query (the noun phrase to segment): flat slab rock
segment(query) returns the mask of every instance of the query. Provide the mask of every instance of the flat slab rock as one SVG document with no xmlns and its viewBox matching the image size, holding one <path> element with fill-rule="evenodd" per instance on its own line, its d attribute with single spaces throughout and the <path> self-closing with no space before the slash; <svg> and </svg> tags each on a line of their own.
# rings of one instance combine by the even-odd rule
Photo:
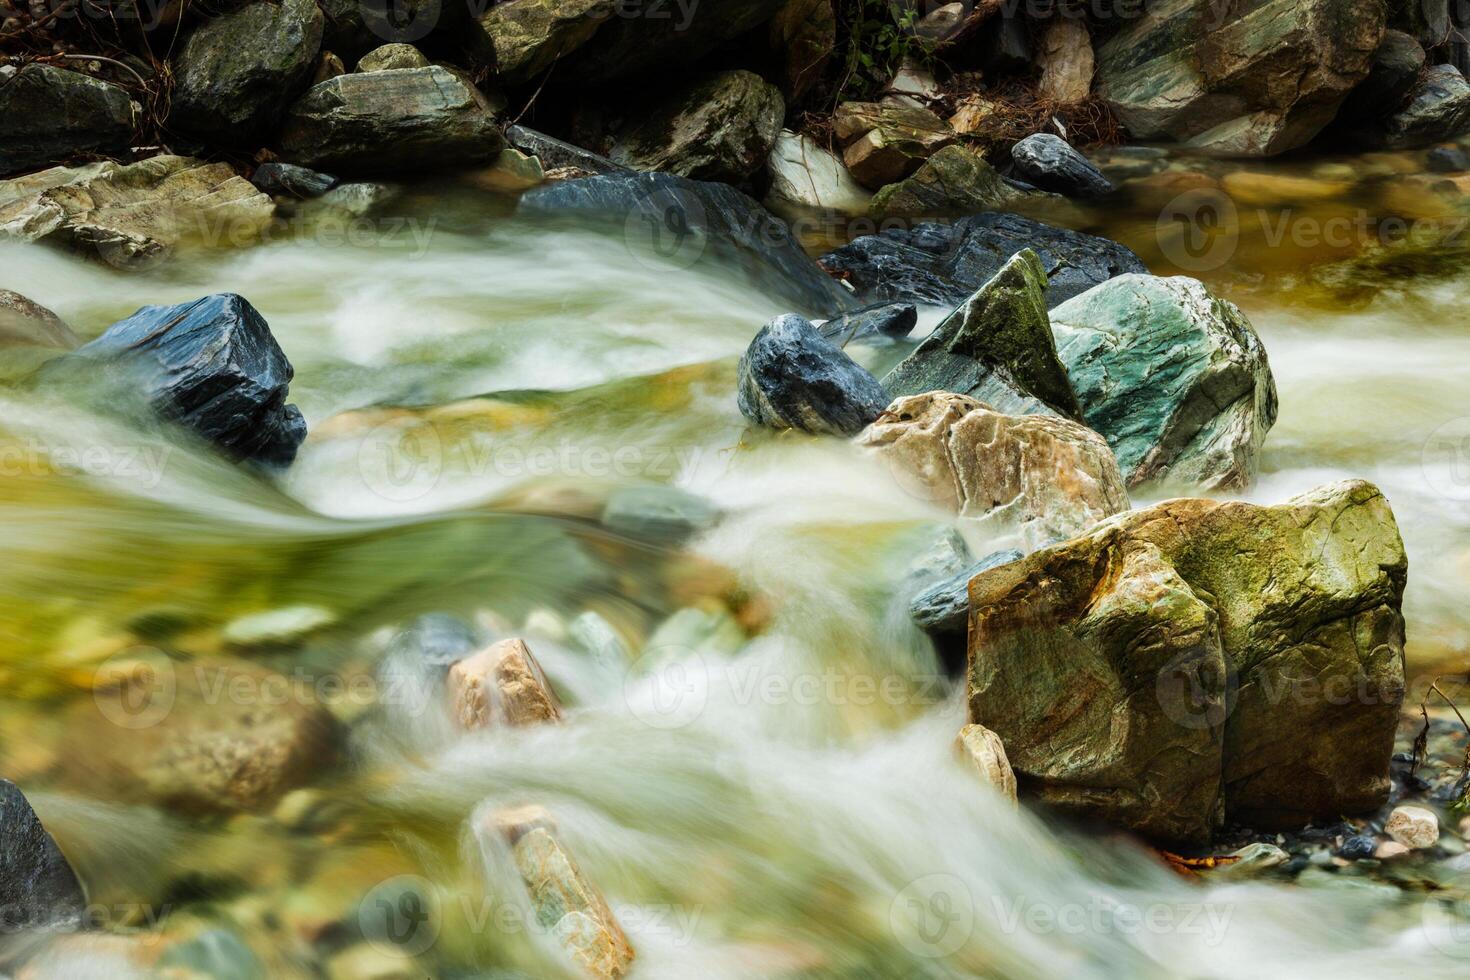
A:
<svg viewBox="0 0 1470 980">
<path fill-rule="evenodd" d="M 1323 487 L 1275 507 L 1207 500 L 1177 500 L 1111 518 L 1086 534 L 977 576 L 970 585 L 969 715 L 1001 736 L 1023 789 L 1060 810 L 1120 825 L 1166 841 L 1205 842 L 1227 821 L 1259 830 L 1282 829 L 1380 808 L 1390 791 L 1389 762 L 1405 686 L 1403 596 L 1408 564 L 1391 508 L 1379 489 L 1365 482 L 1346 482 Z"/>
<path fill-rule="evenodd" d="M 908 302 L 952 308 L 965 301 L 1023 248 L 1035 250 L 1047 274 L 1046 303 L 1051 308 L 1120 274 L 1148 272 L 1142 260 L 1128 248 L 1109 240 L 1040 223 L 1012 213 L 984 213 L 946 224 L 930 222 L 865 236 L 822 256 L 818 261 L 828 272 L 852 286 L 861 303 Z"/>
</svg>

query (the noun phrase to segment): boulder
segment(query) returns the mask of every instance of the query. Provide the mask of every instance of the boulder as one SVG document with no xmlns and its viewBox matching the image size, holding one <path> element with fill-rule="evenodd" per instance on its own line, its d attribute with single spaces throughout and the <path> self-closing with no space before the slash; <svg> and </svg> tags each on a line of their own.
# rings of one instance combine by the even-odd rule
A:
<svg viewBox="0 0 1470 980">
<path fill-rule="evenodd" d="M 996 552 L 979 561 L 969 565 L 931 585 L 915 596 L 909 607 L 910 617 L 920 629 L 934 636 L 962 636 L 967 632 L 969 621 L 969 582 L 984 571 L 1021 559 L 1024 555 L 1021 551 L 1012 549 Z"/>
<path fill-rule="evenodd" d="M 777 137 L 766 165 L 772 181 L 766 199 L 766 204 L 776 210 L 811 209 L 849 214 L 865 214 L 873 195 L 852 178 L 841 159 L 809 137 L 783 130 Z"/>
<path fill-rule="evenodd" d="M 1262 831 L 1378 809 L 1390 794 L 1389 762 L 1404 689 L 1402 595 L 1408 566 L 1393 515 L 1381 492 L 1364 482 L 1329 485 L 1275 507 L 1206 500 L 1177 500 L 1111 518 L 1081 537 L 979 575 L 971 582 L 969 717 L 1000 735 L 1023 788 L 1065 812 L 1112 822 L 1167 841 L 1204 842 L 1227 820 Z"/>
<path fill-rule="evenodd" d="M 279 141 L 282 155 L 308 166 L 351 175 L 436 169 L 483 162 L 495 157 L 505 146 L 494 107 L 465 77 L 437 65 L 426 68 L 346 74 L 316 85 L 289 108 Z"/>
<path fill-rule="evenodd" d="M 357 72 L 367 72 L 430 67 L 430 61 L 414 45 L 403 43 L 390 43 L 376 48 L 366 54 L 359 60 L 356 68 Z"/>
<path fill-rule="evenodd" d="M 132 802 L 145 802 L 194 813 L 268 812 L 286 793 L 320 778 L 340 757 L 342 733 L 331 713 L 313 699 L 310 685 L 239 660 L 162 664 L 166 676 L 133 674 L 99 677 L 107 685 L 94 690 L 95 703 L 80 704 L 67 727 L 65 762 L 68 782 L 85 784 L 90 793 Z"/>
<path fill-rule="evenodd" d="M 1095 67 L 1095 58 L 1090 34 L 1085 20 L 1080 16 L 1060 12 L 1042 26 L 1037 59 L 1043 70 L 1038 86 L 1038 93 L 1042 98 L 1061 103 L 1074 103 L 1085 99 L 1090 95 Z"/>
<path fill-rule="evenodd" d="M 67 933 L 79 931 L 89 924 L 86 896 L 75 872 L 19 788 L 11 781 L 0 778 L 0 909 L 4 910 L 5 933 L 13 939 L 19 931 Z"/>
<path fill-rule="evenodd" d="M 63 320 L 50 310 L 13 291 L 0 289 L 0 350 L 16 347 L 43 347 L 64 350 L 74 350 L 82 342 Z"/>
<path fill-rule="evenodd" d="M 988 213 L 963 218 L 951 224 L 928 223 L 887 229 L 878 234 L 863 236 L 821 257 L 819 262 L 832 275 L 850 284 L 860 302 L 909 302 L 951 308 L 965 301 L 973 292 L 994 275 L 1020 250 L 1029 248 L 1039 255 L 1048 277 L 1046 303 L 1051 308 L 1117 276 L 1148 271 L 1134 252 L 1113 241 L 1047 225 L 1011 213 Z"/>
<path fill-rule="evenodd" d="M 1376 53 L 1370 73 L 1351 93 L 1339 113 L 1339 120 L 1353 124 L 1391 114 L 1401 107 L 1414 87 L 1426 62 L 1426 51 L 1413 37 L 1401 31 L 1387 30 Z"/>
<path fill-rule="evenodd" d="M 1033 65 L 1034 55 L 1028 22 L 1024 11 L 1007 4 L 989 24 L 979 40 L 978 49 L 979 64 L 989 76 L 1004 76 L 1028 71 Z"/>
<path fill-rule="evenodd" d="M 637 170 L 666 172 L 695 179 L 742 183 L 766 162 L 782 126 L 786 107 L 779 91 L 750 71 L 734 70 L 714 74 L 639 112 L 637 121 L 617 135 L 609 155 L 616 162 Z"/>
<path fill-rule="evenodd" d="M 911 304 L 883 304 L 856 311 L 823 323 L 818 329 L 823 337 L 844 347 L 850 341 L 898 340 L 909 336 L 917 324 L 917 308 Z"/>
<path fill-rule="evenodd" d="M 1068 376 L 1058 359 L 1045 303 L 1046 275 L 1040 259 L 1030 250 L 1022 250 L 936 328 L 925 341 L 884 379 L 884 386 L 894 397 L 932 392 L 949 392 L 971 396 L 1007 414 L 1053 413 L 1074 419 L 1082 414 Z"/>
<path fill-rule="evenodd" d="M 252 184 L 265 193 L 275 196 L 283 196 L 301 199 L 317 197 L 329 191 L 340 183 L 335 176 L 321 173 L 296 165 L 274 162 L 268 162 L 258 167 L 250 178 Z"/>
<path fill-rule="evenodd" d="M 560 59 L 581 47 L 618 8 L 617 0 L 507 0 L 491 7 L 484 15 L 475 19 L 471 32 L 472 47 L 478 56 L 492 65 L 498 77 L 507 85 L 522 85 L 542 74 Z"/>
<path fill-rule="evenodd" d="M 875 194 L 869 206 L 869 214 L 876 219 L 895 217 L 941 217 L 970 215 L 994 209 L 1004 209 L 1026 198 L 1027 193 L 1008 183 L 980 154 L 966 146 L 952 145 L 941 149 L 921 164 L 911 176 L 899 182 L 885 186 Z"/>
<path fill-rule="evenodd" d="M 1439 65 L 1424 71 L 1411 90 L 1404 105 L 1395 113 L 1375 122 L 1365 135 L 1371 143 L 1385 149 L 1413 149 L 1456 138 L 1470 129 L 1470 85 L 1458 68 L 1448 65 Z"/>
<path fill-rule="evenodd" d="M 1105 518 L 1128 509 L 1128 495 L 1112 452 L 1100 436 L 1076 422 L 1051 416 L 1006 416 L 967 396 L 935 390 L 925 394 L 899 398 L 856 440 L 860 447 L 880 458 L 906 489 L 985 527 L 990 542 L 1018 545 L 1028 551 L 1078 535 Z"/>
<path fill-rule="evenodd" d="M 448 682 L 451 713 L 462 729 L 469 731 L 498 727 L 519 727 L 534 724 L 560 722 L 561 706 L 540 665 L 522 639 L 507 639 L 456 663 L 449 669 Z"/>
<path fill-rule="evenodd" d="M 833 0 L 787 0 L 768 25 L 769 43 L 779 62 L 782 92 L 790 100 L 800 99 L 822 76 L 823 70 L 833 54 L 837 39 L 837 23 Z"/>
<path fill-rule="evenodd" d="M 1216 153 L 1240 156 L 1273 156 L 1307 144 L 1334 118 L 1347 95 L 1368 76 L 1385 29 L 1384 4 L 1359 0 L 1256 0 L 1224 6 L 1214 0 L 1167 0 L 1149 5 L 1138 17 L 1127 20 L 1097 51 L 1098 88 L 1135 140 L 1176 141 Z"/>
<path fill-rule="evenodd" d="M 307 87 L 321 47 L 324 19 L 314 0 L 257 0 L 204 22 L 190 35 L 175 61 L 175 82 L 168 117 L 170 127 L 216 144 L 252 150 L 269 140 L 289 103 Z"/>
<path fill-rule="evenodd" d="M 1011 151 L 1016 173 L 1027 182 L 1041 189 L 1076 198 L 1103 198 L 1116 190 L 1110 181 L 1080 153 L 1059 137 L 1049 134 L 1035 134 L 1017 143 Z"/>
<path fill-rule="evenodd" d="M 639 5 L 623 0 L 612 4 L 617 15 L 610 18 L 556 71 L 560 79 L 570 85 L 644 76 L 663 84 L 675 70 L 695 67 L 712 60 L 706 57 L 716 48 L 762 27 L 785 6 L 787 0 L 700 0 L 696 3 L 658 5 L 650 0 Z M 543 0 L 546 6 L 559 10 L 584 4 L 586 0 Z"/>
<path fill-rule="evenodd" d="M 774 319 L 760 330 L 740 360 L 738 401 L 741 412 L 754 423 L 772 428 L 854 436 L 885 410 L 890 400 L 877 379 L 822 337 L 809 321 L 792 313 Z"/>
<path fill-rule="evenodd" d="M 544 170 L 572 167 L 590 174 L 601 174 L 627 172 L 628 168 L 593 152 L 520 125 L 513 125 L 506 128 L 505 135 L 507 142 L 513 147 L 540 160 Z"/>
<path fill-rule="evenodd" d="M 1429 171 L 1433 173 L 1452 174 L 1464 173 L 1470 170 L 1470 154 L 1458 146 L 1444 146 L 1434 148 L 1427 154 L 1426 165 Z"/>
<path fill-rule="evenodd" d="M 923 162 L 939 150 L 954 143 L 957 136 L 942 119 L 927 109 L 877 103 L 846 102 L 840 105 L 833 117 L 834 134 L 844 146 L 843 161 L 855 180 L 863 186 L 876 190 L 913 174 Z"/>
<path fill-rule="evenodd" d="M 962 760 L 972 766 L 984 781 L 1012 803 L 1017 805 L 1017 788 L 1015 774 L 1009 762 L 1002 742 L 998 735 L 979 725 L 972 724 L 962 727 L 956 741 L 956 748 Z"/>
<path fill-rule="evenodd" d="M 1259 450 L 1277 415 L 1277 393 L 1264 348 L 1244 314 L 1231 303 L 1216 298 L 1196 279 L 1125 275 L 1100 286 L 1051 311 L 1057 349 L 1082 407 L 1082 418 L 1111 444 L 1130 487 L 1156 482 L 1219 491 L 1246 489 L 1254 481 Z"/>
<path fill-rule="evenodd" d="M 911 61 L 905 61 L 885 88 L 880 100 L 884 104 L 926 109 L 943 102 L 943 91 L 931 71 Z"/>
<path fill-rule="evenodd" d="M 471 5 L 434 0 L 318 0 L 325 17 L 324 46 L 352 61 L 372 50 L 389 43 L 416 44 L 435 35 L 450 35 L 463 39 Z"/>
<path fill-rule="evenodd" d="M 499 153 L 489 166 L 475 172 L 468 177 L 476 186 L 500 193 L 518 193 L 539 185 L 546 181 L 546 172 L 538 159 L 508 146 Z"/>
<path fill-rule="evenodd" d="M 647 242 L 653 253 L 686 266 L 709 256 L 726 270 L 737 269 L 761 289 L 794 305 L 788 307 L 816 317 L 831 318 L 856 307 L 849 293 L 806 255 L 785 225 L 744 194 L 725 184 L 687 180 L 670 174 L 624 173 L 569 180 L 532 190 L 520 198 L 519 213 L 546 215 L 568 212 L 605 217 L 630 246 Z"/>
<path fill-rule="evenodd" d="M 0 236 L 27 241 L 46 241 L 71 247 L 125 269 L 140 266 L 185 244 L 245 244 L 255 240 L 274 217 L 275 203 L 227 165 L 174 156 L 159 156 L 126 166 L 105 162 L 74 168 L 55 168 L 0 183 Z"/>
<path fill-rule="evenodd" d="M 127 151 L 140 110 L 123 88 L 82 74 L 32 62 L 18 70 L 0 68 L 0 176 L 6 176 L 82 154 L 113 154 Z"/>
<path fill-rule="evenodd" d="M 183 424 L 230 456 L 276 466 L 289 465 L 306 433 L 306 423 L 297 407 L 285 403 L 293 370 L 262 317 L 244 298 L 233 294 L 217 294 L 173 306 L 148 306 L 108 328 L 100 337 L 46 368 L 89 374 L 97 369 L 91 362 L 103 361 L 131 391 L 140 391 L 161 416 Z"/>
</svg>

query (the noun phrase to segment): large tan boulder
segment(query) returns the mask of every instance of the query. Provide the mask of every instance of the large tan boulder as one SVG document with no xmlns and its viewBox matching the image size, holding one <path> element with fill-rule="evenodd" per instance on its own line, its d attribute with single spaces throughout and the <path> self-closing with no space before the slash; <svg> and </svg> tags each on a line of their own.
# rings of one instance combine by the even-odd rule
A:
<svg viewBox="0 0 1470 980">
<path fill-rule="evenodd" d="M 1392 511 L 1379 489 L 1361 481 L 1322 487 L 1277 507 L 1185 498 L 1109 519 L 1082 536 L 981 574 L 971 582 L 969 717 L 1000 735 L 1022 788 L 1062 810 L 1123 825 L 1164 840 L 1205 841 L 1226 820 L 1264 831 L 1378 809 L 1390 790 L 1388 764 L 1404 688 L 1404 622 L 1400 611 L 1408 564 Z"/>
<path fill-rule="evenodd" d="M 1027 550 L 1076 536 L 1104 518 L 1128 509 L 1129 503 L 1121 472 L 1105 439 L 1080 424 L 1051 415 L 1007 416 L 968 396 L 938 391 L 897 399 L 882 416 L 858 437 L 858 444 L 881 458 L 906 486 L 963 517 L 982 521 L 996 536 L 995 545 L 1013 534 Z"/>
</svg>

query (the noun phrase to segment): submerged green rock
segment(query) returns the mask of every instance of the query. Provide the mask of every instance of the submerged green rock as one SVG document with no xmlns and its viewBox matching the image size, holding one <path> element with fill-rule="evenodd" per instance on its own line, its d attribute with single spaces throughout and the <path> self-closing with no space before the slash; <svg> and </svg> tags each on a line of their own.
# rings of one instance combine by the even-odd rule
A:
<svg viewBox="0 0 1470 980">
<path fill-rule="evenodd" d="M 1004 211 L 1029 195 L 1006 182 L 998 172 L 978 153 L 964 146 L 954 145 L 941 149 L 928 159 L 909 178 L 885 186 L 877 192 L 869 206 L 869 213 L 874 218 L 897 217 L 956 217 L 988 211 Z"/>
</svg>

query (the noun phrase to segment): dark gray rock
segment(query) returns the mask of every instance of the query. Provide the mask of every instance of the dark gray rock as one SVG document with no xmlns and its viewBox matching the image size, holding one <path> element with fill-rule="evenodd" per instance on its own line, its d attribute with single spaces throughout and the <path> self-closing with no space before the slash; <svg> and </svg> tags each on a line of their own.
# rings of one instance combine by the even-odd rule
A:
<svg viewBox="0 0 1470 980">
<path fill-rule="evenodd" d="M 1093 199 L 1104 197 L 1114 192 L 1115 188 L 1107 178 L 1080 153 L 1059 137 L 1051 134 L 1036 134 L 1017 143 L 1012 150 L 1012 159 L 1018 174 L 1035 187 L 1076 198 Z"/>
<path fill-rule="evenodd" d="M 545 170 L 572 167 L 594 174 L 627 173 L 630 169 L 607 158 L 580 147 L 520 125 L 513 125 L 506 128 L 505 136 L 511 146 L 527 154 L 538 158 Z"/>
<path fill-rule="evenodd" d="M 325 17 L 324 46 L 350 62 L 354 62 L 367 52 L 389 43 L 415 44 L 436 33 L 451 33 L 467 24 L 469 5 L 448 0 L 318 0 Z"/>
<path fill-rule="evenodd" d="M 124 89 L 83 74 L 34 63 L 15 71 L 0 71 L 0 177 L 55 163 L 77 154 L 90 153 L 110 154 L 127 150 L 134 131 L 135 106 Z"/>
<path fill-rule="evenodd" d="M 1429 151 L 1426 163 L 1429 171 L 1435 173 L 1461 173 L 1470 171 L 1470 153 L 1456 146 L 1435 147 Z"/>
<path fill-rule="evenodd" d="M 244 298 L 234 294 L 216 294 L 174 306 L 148 306 L 110 327 L 99 338 L 47 366 L 47 370 L 82 371 L 85 361 L 103 361 L 118 370 L 117 379 L 130 387 L 138 386 L 159 415 L 185 425 L 232 457 L 283 467 L 292 461 L 307 429 L 299 409 L 285 403 L 293 370 L 262 317 Z"/>
<path fill-rule="evenodd" d="M 739 408 L 745 416 L 761 426 L 849 436 L 861 431 L 886 409 L 891 399 L 872 375 L 823 338 L 812 324 L 796 314 L 784 314 L 762 327 L 739 363 Z"/>
<path fill-rule="evenodd" d="M 1338 856 L 1351 861 L 1374 857 L 1378 844 L 1374 836 L 1370 834 L 1361 834 L 1347 838 L 1338 852 Z"/>
<path fill-rule="evenodd" d="M 602 525 L 617 533 L 671 547 L 681 545 L 690 538 L 714 525 L 719 516 L 719 509 L 703 498 L 674 487 L 659 485 L 621 487 L 610 495 L 601 517 Z"/>
<path fill-rule="evenodd" d="M 981 29 L 985 32 L 980 42 L 980 63 L 988 73 L 999 76 L 1028 71 L 1033 65 L 1033 51 L 1029 31 L 1024 13 L 1008 7 Z"/>
<path fill-rule="evenodd" d="M 841 346 L 853 341 L 874 342 L 895 341 L 909 336 L 917 324 L 917 308 L 911 303 L 894 303 L 872 306 L 829 320 L 821 325 L 819 330 L 823 337 Z"/>
<path fill-rule="evenodd" d="M 850 283 L 861 302 L 910 302 L 951 308 L 965 301 L 1020 251 L 1029 247 L 1038 254 L 1049 277 L 1046 304 L 1051 308 L 1117 275 L 1147 272 L 1143 262 L 1128 248 L 1109 240 L 1043 224 L 1017 215 L 1004 213 L 986 213 L 960 219 L 952 224 L 925 223 L 862 237 L 821 257 L 819 262 L 829 273 Z"/>
<path fill-rule="evenodd" d="M 283 0 L 279 4 L 258 0 L 203 23 L 191 35 L 175 61 L 175 81 L 168 123 L 177 130 L 218 144 L 251 150 L 269 139 L 287 105 L 307 87 L 321 44 L 324 17 L 313 0 Z"/>
<path fill-rule="evenodd" d="M 438 66 L 423 68 L 338 75 L 313 87 L 290 107 L 280 139 L 281 155 L 308 167 L 321 168 L 347 175 L 377 174 L 440 169 L 490 160 L 506 146 L 493 105 L 464 76 Z"/>
<path fill-rule="evenodd" d="M 919 628 L 933 635 L 962 635 L 967 631 L 969 611 L 969 582 L 978 574 L 1023 558 L 1023 553 L 1017 550 L 1007 550 L 994 553 L 930 587 L 915 597 L 910 606 L 910 616 Z"/>
<path fill-rule="evenodd" d="M 271 162 L 259 166 L 251 177 L 251 182 L 264 193 L 303 199 L 318 197 L 339 184 L 337 177 L 290 164 Z"/>
<path fill-rule="evenodd" d="M 740 269 L 754 285 L 788 303 L 803 314 L 823 318 L 835 317 L 856 307 L 850 294 L 831 278 L 801 249 L 787 226 L 746 195 L 725 184 L 690 180 L 667 174 L 630 172 L 563 181 L 531 190 L 519 198 L 519 212 L 524 215 L 601 215 L 623 236 L 628 246 L 682 268 L 707 259 Z"/>
<path fill-rule="evenodd" d="M 480 638 L 473 627 L 452 614 L 437 612 L 420 616 L 394 637 L 389 649 L 390 655 L 406 657 L 437 671 L 447 671 L 450 666 L 472 653 L 480 646 Z"/>
<path fill-rule="evenodd" d="M 20 789 L 12 781 L 0 779 L 0 931 L 10 937 L 23 930 L 70 932 L 83 928 L 87 923 L 86 897 L 74 871 Z"/>
<path fill-rule="evenodd" d="M 650 1 L 627 8 L 638 12 L 631 16 L 624 13 L 609 17 L 557 72 L 563 82 L 578 83 L 653 74 L 664 83 L 671 68 L 698 65 L 715 48 L 768 22 L 788 0 L 704 0 L 691 4 L 656 4 Z"/>
<path fill-rule="evenodd" d="M 1399 111 L 1383 120 L 1366 138 L 1374 144 L 1387 149 L 1413 149 L 1452 139 L 1470 129 L 1470 84 L 1456 67 L 1438 64 L 1422 74 L 1408 96 L 1408 100 Z"/>
<path fill-rule="evenodd" d="M 1403 104 L 1418 78 L 1427 59 L 1423 46 L 1409 34 L 1395 30 L 1387 30 L 1375 56 L 1373 66 L 1368 77 L 1355 88 L 1339 112 L 1339 119 L 1354 124 L 1394 112 Z"/>
</svg>

